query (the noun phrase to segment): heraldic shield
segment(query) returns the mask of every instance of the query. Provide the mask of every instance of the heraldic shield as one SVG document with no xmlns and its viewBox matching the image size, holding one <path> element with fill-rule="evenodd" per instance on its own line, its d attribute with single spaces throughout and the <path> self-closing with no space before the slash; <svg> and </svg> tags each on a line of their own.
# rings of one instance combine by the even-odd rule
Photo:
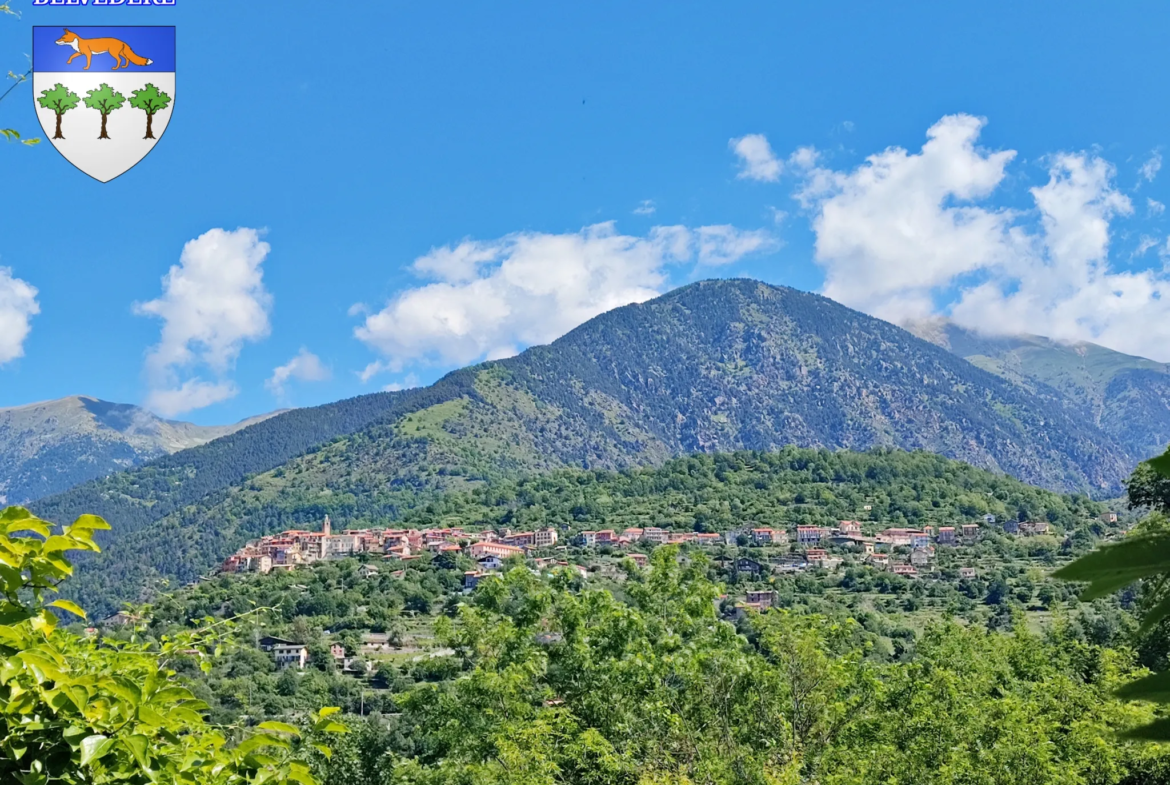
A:
<svg viewBox="0 0 1170 785">
<path fill-rule="evenodd" d="M 138 164 L 161 139 L 173 115 L 175 96 L 175 28 L 166 26 L 64 27 L 33 27 L 33 96 L 38 117 L 45 134 L 57 150 L 78 169 L 104 183 L 114 179 Z"/>
</svg>

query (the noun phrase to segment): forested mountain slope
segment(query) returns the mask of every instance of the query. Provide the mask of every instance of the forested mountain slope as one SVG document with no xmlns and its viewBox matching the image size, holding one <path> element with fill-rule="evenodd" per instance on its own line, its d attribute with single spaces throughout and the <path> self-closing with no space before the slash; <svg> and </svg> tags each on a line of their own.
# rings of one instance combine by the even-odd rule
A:
<svg viewBox="0 0 1170 785">
<path fill-rule="evenodd" d="M 1085 418 L 1111 436 L 1136 459 L 1144 459 L 1162 452 L 1170 441 L 1170 366 L 1144 358 L 1125 354 L 1088 342 L 1065 343 L 1034 335 L 989 337 L 961 327 L 945 319 L 935 319 L 906 325 L 912 332 L 951 351 L 979 367 L 1001 376 L 1050 401 L 1064 405 L 1076 416 Z"/>
<path fill-rule="evenodd" d="M 57 400 L 0 409 L 0 503 L 20 504 L 68 489 L 81 483 L 148 462 L 156 458 L 206 443 L 239 430 L 273 415 L 263 415 L 227 426 L 203 426 L 163 419 L 140 407 L 103 401 L 87 396 L 75 396 Z"/>
<path fill-rule="evenodd" d="M 341 524 L 390 522 L 443 491 L 568 466 L 609 469 L 662 462 L 674 455 L 744 449 L 771 451 L 787 446 L 865 449 L 877 446 L 931 451 L 1054 489 L 1113 494 L 1133 463 L 1129 454 L 1098 429 L 1071 417 L 1066 410 L 891 324 L 861 314 L 822 297 L 749 280 L 700 282 L 644 304 L 620 308 L 590 321 L 548 346 L 451 374 L 430 388 L 399 393 L 372 423 L 320 447 L 300 433 L 279 451 L 269 450 L 259 429 L 267 424 L 285 434 L 288 414 L 243 432 L 221 452 L 204 454 L 199 466 L 166 461 L 46 502 L 37 511 L 62 520 L 86 510 L 104 514 L 116 528 L 110 549 L 84 569 L 79 586 L 119 585 L 119 591 L 134 592 L 146 582 L 169 578 L 188 579 L 227 554 L 249 535 L 332 517 Z M 304 410 L 302 424 L 312 428 L 316 410 Z M 272 456 L 303 453 L 285 464 Z"/>
<path fill-rule="evenodd" d="M 210 494 L 228 487 L 251 474 L 271 469 L 319 444 L 359 429 L 395 409 L 402 401 L 401 393 L 382 393 L 337 402 L 323 406 L 289 411 L 213 442 L 159 459 L 139 468 L 86 483 L 33 504 L 37 512 L 49 519 L 67 521 L 87 512 L 103 516 L 113 523 L 117 530 L 112 536 L 136 530 L 182 507 L 196 503 Z"/>
</svg>

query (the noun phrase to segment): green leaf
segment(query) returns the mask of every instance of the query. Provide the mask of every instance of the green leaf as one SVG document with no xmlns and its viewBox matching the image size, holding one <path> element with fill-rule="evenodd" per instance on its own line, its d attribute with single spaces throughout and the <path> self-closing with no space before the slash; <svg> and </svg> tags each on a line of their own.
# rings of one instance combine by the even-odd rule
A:
<svg viewBox="0 0 1170 785">
<path fill-rule="evenodd" d="M 1118 734 L 1123 738 L 1132 740 L 1153 741 L 1158 741 L 1163 742 L 1170 741 L 1170 719 L 1160 719 L 1149 724 L 1128 730 Z"/>
<path fill-rule="evenodd" d="M 57 600 L 47 604 L 51 607 L 60 608 L 80 617 L 83 619 L 87 618 L 85 611 L 79 605 L 67 600 Z"/>
<path fill-rule="evenodd" d="M 149 758 L 148 754 L 149 740 L 146 736 L 140 735 L 134 735 L 120 739 L 123 743 L 131 752 L 141 768 L 145 769 L 149 768 Z"/>
<path fill-rule="evenodd" d="M 1124 700 L 1138 700 L 1161 703 L 1170 703 L 1170 671 L 1150 675 L 1116 689 L 1115 695 Z"/>
<path fill-rule="evenodd" d="M 123 677 L 114 677 L 111 679 L 103 682 L 102 685 L 106 691 L 121 699 L 132 707 L 137 707 L 141 700 L 141 690 L 131 681 Z"/>
<path fill-rule="evenodd" d="M 11 506 L 4 509 L 0 514 L 0 524 L 6 524 L 15 521 L 34 517 L 29 509 L 19 506 Z M 12 132 L 19 138 L 19 134 Z"/>
<path fill-rule="evenodd" d="M 51 528 L 43 522 L 36 518 L 30 516 L 25 518 L 17 520 L 7 524 L 5 528 L 6 533 L 11 534 L 19 532 L 30 531 L 35 533 L 44 538 L 49 538 L 51 535 Z"/>
<path fill-rule="evenodd" d="M 300 737 L 300 730 L 291 724 L 275 721 L 268 721 L 259 724 L 257 727 L 262 730 L 271 731 L 278 733 Z"/>
<path fill-rule="evenodd" d="M 102 518 L 98 516 L 89 514 L 79 516 L 71 526 L 72 529 L 107 530 L 111 530 L 111 526 Z"/>
<path fill-rule="evenodd" d="M 139 722 L 150 727 L 158 728 L 166 726 L 167 722 L 163 716 L 146 705 L 142 705 L 138 707 L 137 715 Z"/>
<path fill-rule="evenodd" d="M 1130 537 L 1120 543 L 1103 546 L 1054 572 L 1052 576 L 1062 580 L 1089 583 L 1081 598 L 1086 601 L 1106 596 L 1138 580 L 1158 575 L 1170 570 L 1170 535 L 1159 533 L 1150 535 Z"/>
<path fill-rule="evenodd" d="M 236 752 L 242 756 L 252 753 L 254 750 L 266 747 L 279 747 L 283 749 L 288 749 L 290 745 L 286 740 L 276 737 L 263 734 L 258 734 L 248 738 L 244 741 L 236 748 Z"/>
<path fill-rule="evenodd" d="M 1161 455 L 1150 459 L 1145 462 L 1152 469 L 1158 474 L 1164 477 L 1170 477 L 1170 449 L 1169 449 Z"/>
<path fill-rule="evenodd" d="M 168 687 L 162 689 L 150 696 L 149 703 L 160 705 L 185 701 L 193 700 L 194 696 L 188 689 L 181 687 Z"/>
<path fill-rule="evenodd" d="M 87 737 L 80 744 L 81 754 L 80 765 L 85 766 L 107 754 L 110 748 L 109 739 L 103 735 L 98 734 Z"/>
<path fill-rule="evenodd" d="M 287 779 L 291 781 L 301 783 L 301 785 L 317 785 L 316 781 L 312 776 L 307 766 L 295 762 L 290 764 Z"/>
</svg>

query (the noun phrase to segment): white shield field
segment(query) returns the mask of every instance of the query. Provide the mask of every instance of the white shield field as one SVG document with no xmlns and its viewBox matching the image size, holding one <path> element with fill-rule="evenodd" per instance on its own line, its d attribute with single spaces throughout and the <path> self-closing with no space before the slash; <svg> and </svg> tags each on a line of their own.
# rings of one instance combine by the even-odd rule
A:
<svg viewBox="0 0 1170 785">
<path fill-rule="evenodd" d="M 76 106 L 60 113 L 60 138 L 58 138 L 58 112 L 37 100 L 36 109 L 46 140 L 51 142 L 62 155 L 79 169 L 99 181 L 107 182 L 124 173 L 141 161 L 162 138 L 174 111 L 176 78 L 174 72 L 112 71 L 95 69 L 89 72 L 34 72 L 32 79 L 34 99 L 49 93 L 51 97 L 61 95 L 58 84 L 77 96 Z M 151 84 L 170 98 L 169 102 L 151 116 L 143 109 L 132 106 L 132 95 Z M 85 104 L 92 90 L 98 97 L 120 95 L 122 99 L 119 109 L 109 108 L 117 100 L 106 100 L 105 134 L 107 138 L 102 138 L 103 112 Z M 154 138 L 147 138 L 148 120 Z M 105 84 L 113 91 L 101 91 Z"/>
</svg>

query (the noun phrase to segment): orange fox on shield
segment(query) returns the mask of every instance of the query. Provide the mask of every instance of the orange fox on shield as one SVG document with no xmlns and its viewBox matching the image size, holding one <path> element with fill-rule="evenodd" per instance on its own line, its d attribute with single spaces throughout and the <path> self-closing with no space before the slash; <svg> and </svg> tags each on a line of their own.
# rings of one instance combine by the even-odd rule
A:
<svg viewBox="0 0 1170 785">
<path fill-rule="evenodd" d="M 121 68 L 128 68 L 130 63 L 141 66 L 151 65 L 153 61 L 135 54 L 126 43 L 118 39 L 108 38 L 83 39 L 66 29 L 64 35 L 56 41 L 56 45 L 73 47 L 74 53 L 69 58 L 66 64 L 71 64 L 77 57 L 85 55 L 87 62 L 83 70 L 90 70 L 93 55 L 107 53 L 114 57 L 115 63 L 114 70 Z M 122 60 L 128 61 L 123 65 Z"/>
</svg>

